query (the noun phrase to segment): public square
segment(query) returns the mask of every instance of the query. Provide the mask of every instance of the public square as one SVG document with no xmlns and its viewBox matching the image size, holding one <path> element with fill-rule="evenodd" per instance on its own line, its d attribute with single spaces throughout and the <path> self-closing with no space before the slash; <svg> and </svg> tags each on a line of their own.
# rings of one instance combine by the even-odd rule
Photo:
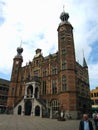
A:
<svg viewBox="0 0 98 130">
<path fill-rule="evenodd" d="M 1 114 L 0 117 L 0 130 L 79 130 L 79 121 L 81 120 L 73 120 L 59 121 L 55 119 L 46 118 L 34 117 L 30 116 L 26 116 L 10 115 L 5 115 Z"/>
</svg>

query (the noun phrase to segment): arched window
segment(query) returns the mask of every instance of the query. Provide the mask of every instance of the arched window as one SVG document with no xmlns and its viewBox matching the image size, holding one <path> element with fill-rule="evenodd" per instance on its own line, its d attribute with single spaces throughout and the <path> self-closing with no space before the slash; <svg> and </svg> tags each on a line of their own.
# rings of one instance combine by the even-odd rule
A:
<svg viewBox="0 0 98 130">
<path fill-rule="evenodd" d="M 33 92 L 33 88 L 32 85 L 29 85 L 27 89 L 27 96 L 32 96 Z"/>
</svg>

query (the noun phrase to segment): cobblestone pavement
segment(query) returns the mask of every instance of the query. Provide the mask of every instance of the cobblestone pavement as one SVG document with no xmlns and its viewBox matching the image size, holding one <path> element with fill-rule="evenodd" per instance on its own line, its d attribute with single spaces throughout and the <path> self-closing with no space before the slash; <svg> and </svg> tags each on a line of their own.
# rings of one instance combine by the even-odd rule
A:
<svg viewBox="0 0 98 130">
<path fill-rule="evenodd" d="M 36 117 L 25 116 L 11 115 L 0 115 L 0 130 L 79 130 L 79 120 L 73 120 L 59 121 L 55 119 L 44 118 Z"/>
</svg>

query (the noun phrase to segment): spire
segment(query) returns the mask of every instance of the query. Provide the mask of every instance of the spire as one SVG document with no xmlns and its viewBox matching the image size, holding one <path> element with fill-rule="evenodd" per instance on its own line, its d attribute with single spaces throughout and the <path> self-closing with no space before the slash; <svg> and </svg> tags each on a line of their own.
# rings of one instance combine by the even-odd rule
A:
<svg viewBox="0 0 98 130">
<path fill-rule="evenodd" d="M 83 52 L 83 67 L 88 68 L 85 57 L 84 56 L 84 50 Z"/>
<path fill-rule="evenodd" d="M 84 56 L 83 59 L 83 67 L 86 67 L 87 69 L 87 64 Z"/>
</svg>

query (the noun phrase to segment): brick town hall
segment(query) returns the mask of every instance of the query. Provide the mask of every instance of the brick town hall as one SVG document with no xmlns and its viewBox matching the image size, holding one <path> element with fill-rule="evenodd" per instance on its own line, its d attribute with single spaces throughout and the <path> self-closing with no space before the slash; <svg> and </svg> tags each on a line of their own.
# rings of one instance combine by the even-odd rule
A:
<svg viewBox="0 0 98 130">
<path fill-rule="evenodd" d="M 47 116 L 51 118 L 55 118 L 57 114 L 63 112 L 63 114 L 70 113 L 73 119 L 74 118 L 78 118 L 81 113 L 85 113 L 90 111 L 91 109 L 90 96 L 89 77 L 88 72 L 88 67 L 85 59 L 83 56 L 83 65 L 81 65 L 76 61 L 75 56 L 74 40 L 73 35 L 73 28 L 69 21 L 68 22 L 69 14 L 64 11 L 63 11 L 60 16 L 61 21 L 59 25 L 57 30 L 58 32 L 58 51 L 45 57 L 42 55 L 42 51 L 40 48 L 36 49 L 34 57 L 30 63 L 24 66 L 22 66 L 23 59 L 22 55 L 23 49 L 22 47 L 18 47 L 17 50 L 17 54 L 14 58 L 13 61 L 13 65 L 10 84 L 9 89 L 9 94 L 7 103 L 8 109 L 14 113 L 14 114 L 23 115 L 38 116 L 42 117 Z"/>
</svg>

